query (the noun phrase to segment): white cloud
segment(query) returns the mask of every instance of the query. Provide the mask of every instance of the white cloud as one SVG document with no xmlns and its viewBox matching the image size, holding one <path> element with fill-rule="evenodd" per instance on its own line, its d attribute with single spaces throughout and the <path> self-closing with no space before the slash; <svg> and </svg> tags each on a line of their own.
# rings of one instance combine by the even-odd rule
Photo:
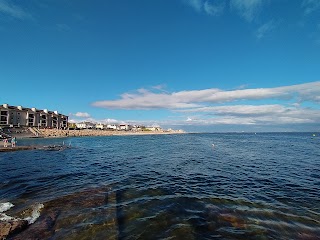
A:
<svg viewBox="0 0 320 240">
<path fill-rule="evenodd" d="M 32 18 L 31 14 L 25 11 L 21 8 L 15 5 L 11 2 L 6 0 L 0 0 L 0 13 L 2 13 L 18 19 L 28 19 Z"/>
<path fill-rule="evenodd" d="M 265 120 L 266 118 L 270 118 L 269 122 L 270 121 L 278 121 L 277 118 L 281 118 L 304 119 L 300 121 L 311 122 L 316 122 L 320 120 L 320 110 L 316 109 L 304 108 L 298 107 L 287 107 L 283 105 L 276 104 L 272 105 L 240 105 L 224 106 L 206 107 L 198 108 L 194 109 L 180 110 L 180 112 L 184 112 L 191 113 L 189 112 L 205 113 L 209 113 L 214 116 L 230 116 L 239 118 L 246 117 L 253 117 L 256 119 L 261 119 Z"/>
<path fill-rule="evenodd" d="M 105 119 L 98 119 L 90 117 L 90 114 L 87 118 L 85 114 L 84 115 L 82 118 L 80 115 L 76 116 L 76 119 L 73 119 L 72 116 L 75 116 L 73 113 L 69 119 L 69 122 L 73 123 L 77 123 L 81 122 L 86 121 L 94 123 L 112 124 L 119 123 L 125 123 L 126 121 L 119 120 L 107 118 Z"/>
<path fill-rule="evenodd" d="M 103 119 L 99 121 L 97 122 L 99 122 L 107 124 L 111 124 L 120 122 L 124 122 L 122 121 L 121 121 L 114 119 L 106 118 L 108 119 Z"/>
<path fill-rule="evenodd" d="M 220 16 L 223 12 L 225 8 L 225 1 L 214 1 L 216 2 L 210 1 L 209 0 L 204 2 L 203 7 L 204 10 L 207 14 L 215 16 Z"/>
<path fill-rule="evenodd" d="M 91 117 L 90 116 L 90 114 L 86 112 L 78 112 L 74 114 L 71 114 L 76 117 L 87 118 Z"/>
<path fill-rule="evenodd" d="M 219 16 L 223 13 L 226 3 L 226 1 L 224 0 L 185 0 L 186 3 L 190 6 L 196 11 L 199 12 L 203 12 L 209 15 L 215 16 Z"/>
<path fill-rule="evenodd" d="M 267 0 L 230 0 L 230 8 L 233 9 L 241 16 L 246 20 L 249 22 L 252 22 L 257 16 L 260 12 L 262 8 L 266 1 Z"/>
<path fill-rule="evenodd" d="M 303 10 L 304 8 L 304 13 L 307 14 L 307 15 L 319 10 L 320 10 L 320 1 L 318 0 L 303 0 L 302 4 Z"/>
<path fill-rule="evenodd" d="M 269 21 L 258 28 L 255 34 L 258 39 L 260 39 L 264 37 L 266 37 L 264 36 L 275 28 L 275 25 L 273 21 Z"/>
<path fill-rule="evenodd" d="M 276 104 L 274 105 L 242 105 L 224 106 L 206 107 L 193 109 L 183 110 L 179 111 L 188 113 L 193 112 L 202 113 L 206 114 L 203 116 L 209 116 L 207 115 L 213 116 L 211 120 L 229 119 L 230 123 L 232 121 L 230 119 L 237 119 L 238 124 L 242 122 L 242 124 L 248 124 L 248 118 L 250 123 L 266 123 L 266 122 L 275 124 L 296 123 L 315 123 L 320 121 L 320 110 L 314 109 L 305 108 L 297 107 L 288 107 L 281 105 Z"/>
<path fill-rule="evenodd" d="M 178 110 L 181 112 L 197 112 L 210 113 L 210 112 L 218 114 L 223 114 L 244 115 L 261 115 L 268 114 L 276 112 L 284 112 L 285 108 L 281 105 L 280 105 L 274 104 L 276 105 L 241 105 L 221 106 L 205 107 L 182 110 Z"/>
<path fill-rule="evenodd" d="M 184 91 L 169 93 L 155 93 L 145 89 L 141 89 L 136 93 L 128 93 L 122 94 L 120 99 L 114 100 L 99 101 L 92 103 L 93 106 L 98 107 L 112 109 L 178 109 L 195 108 L 203 106 L 204 103 L 221 103 L 242 100 L 278 99 L 296 99 L 297 102 L 310 101 L 320 103 L 320 82 L 312 82 L 303 84 L 280 87 L 272 88 L 243 89 L 239 90 L 224 91 L 219 89 L 209 89 L 188 91 Z"/>
<path fill-rule="evenodd" d="M 94 106 L 115 109 L 165 109 L 172 110 L 175 114 L 175 119 L 169 118 L 166 120 L 160 120 L 156 122 L 162 126 L 200 126 L 219 125 L 272 126 L 299 124 L 316 124 L 320 122 L 320 111 L 319 107 L 320 99 L 320 81 L 302 84 L 271 88 L 245 89 L 241 89 L 225 91 L 218 89 L 209 89 L 188 91 L 184 91 L 169 93 L 155 93 L 145 89 L 140 89 L 134 93 L 126 93 L 122 95 L 120 99 L 97 102 L 93 103 Z M 279 104 L 268 104 L 262 105 L 257 101 L 253 104 L 249 105 L 241 104 L 231 104 L 240 100 L 252 101 L 266 99 L 273 100 L 280 99 Z M 134 124 L 150 125 L 155 120 L 145 121 L 133 121 L 128 120 L 123 122 Z M 305 108 L 303 102 L 312 102 L 313 108 Z"/>
<path fill-rule="evenodd" d="M 136 94 L 132 94 L 126 93 L 121 95 L 121 100 L 101 101 L 95 102 L 91 105 L 98 107 L 101 107 L 113 109 L 153 109 L 170 108 L 174 109 L 175 108 L 180 108 L 197 107 L 197 104 L 187 103 L 178 101 L 174 101 L 171 94 L 163 93 L 154 93 L 144 89 L 143 92 L 140 88 Z"/>
<path fill-rule="evenodd" d="M 160 91 L 165 91 L 164 88 L 165 90 L 166 86 L 167 85 L 161 84 L 160 85 L 152 86 L 152 88 Z"/>
<path fill-rule="evenodd" d="M 202 10 L 202 6 L 203 4 L 202 0 L 186 0 L 184 1 L 198 12 L 200 12 Z"/>
</svg>

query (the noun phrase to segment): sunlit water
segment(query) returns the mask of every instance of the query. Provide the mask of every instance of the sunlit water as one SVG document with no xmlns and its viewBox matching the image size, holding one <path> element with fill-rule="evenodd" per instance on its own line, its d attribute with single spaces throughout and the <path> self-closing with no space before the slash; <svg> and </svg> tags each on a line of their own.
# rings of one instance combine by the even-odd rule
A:
<svg viewBox="0 0 320 240">
<path fill-rule="evenodd" d="M 18 145 L 38 145 L 71 144 L 72 148 L 61 151 L 48 151 L 38 150 L 0 153 L 0 203 L 11 203 L 15 205 L 16 212 L 31 205 L 39 203 L 44 205 L 42 216 L 51 216 L 51 225 L 45 229 L 41 239 L 320 239 L 320 139 L 319 134 L 313 137 L 311 133 L 281 133 L 229 134 L 195 134 L 140 136 L 119 136 L 24 140 L 19 141 Z M 30 238 L 40 234 L 30 226 L 25 233 Z M 41 221 L 41 217 L 33 224 Z"/>
</svg>

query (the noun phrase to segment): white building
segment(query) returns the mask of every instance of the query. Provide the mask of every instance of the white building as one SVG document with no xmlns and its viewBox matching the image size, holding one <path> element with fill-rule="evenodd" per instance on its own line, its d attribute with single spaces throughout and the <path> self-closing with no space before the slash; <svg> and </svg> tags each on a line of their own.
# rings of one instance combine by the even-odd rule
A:
<svg viewBox="0 0 320 240">
<path fill-rule="evenodd" d="M 96 125 L 90 122 L 79 122 L 81 123 L 76 123 L 76 127 L 80 129 L 93 129 L 95 126 Z"/>
<path fill-rule="evenodd" d="M 99 123 L 95 125 L 96 130 L 97 129 L 99 129 L 103 130 L 105 126 L 104 125 L 104 124 Z"/>
<path fill-rule="evenodd" d="M 159 127 L 145 127 L 145 130 L 152 131 L 161 131 L 163 130 Z"/>
<path fill-rule="evenodd" d="M 132 126 L 127 124 L 120 124 L 119 127 L 120 130 L 123 130 L 128 131 L 132 129 Z"/>
<path fill-rule="evenodd" d="M 108 124 L 107 127 L 107 129 L 118 130 L 120 130 L 119 126 L 115 124 Z"/>
</svg>

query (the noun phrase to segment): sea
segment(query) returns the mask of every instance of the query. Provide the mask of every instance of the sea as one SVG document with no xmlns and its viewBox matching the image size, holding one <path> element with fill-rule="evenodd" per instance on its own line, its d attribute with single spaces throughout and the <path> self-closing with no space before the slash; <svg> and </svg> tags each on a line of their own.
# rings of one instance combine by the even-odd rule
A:
<svg viewBox="0 0 320 240">
<path fill-rule="evenodd" d="M 17 140 L 19 145 L 37 145 L 44 146 L 65 145 L 71 147 L 60 151 L 32 150 L 0 153 L 0 218 L 28 218 L 29 224 L 27 229 L 14 235 L 9 239 L 171 239 L 320 239 L 320 135 L 311 133 L 191 133 L 187 134 L 123 136 L 116 136 Z"/>
</svg>

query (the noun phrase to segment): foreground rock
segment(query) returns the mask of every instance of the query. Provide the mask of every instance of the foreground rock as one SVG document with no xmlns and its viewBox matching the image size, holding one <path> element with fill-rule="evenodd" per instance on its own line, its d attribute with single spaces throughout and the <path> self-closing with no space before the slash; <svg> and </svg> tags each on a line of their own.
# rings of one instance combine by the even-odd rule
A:
<svg viewBox="0 0 320 240">
<path fill-rule="evenodd" d="M 0 240 L 2 240 L 13 237 L 15 235 L 20 233 L 24 230 L 31 224 L 35 222 L 40 215 L 40 213 L 43 208 L 43 204 L 36 204 L 32 205 L 28 208 L 20 212 L 14 213 L 14 211 L 9 215 L 7 215 L 6 211 L 13 207 L 14 207 L 14 205 L 10 203 L 2 203 L 0 215 Z M 6 206 L 10 206 L 6 208 L 3 207 Z"/>
<path fill-rule="evenodd" d="M 23 217 L 26 218 L 30 215 L 35 215 L 32 207 L 14 215 L 15 220 L 2 221 L 0 225 L 0 240 L 25 240 L 52 239 L 50 238 L 59 239 L 73 240 L 86 239 L 118 239 L 119 233 L 117 218 L 117 211 L 116 206 L 117 202 L 116 193 L 109 187 L 101 187 L 103 188 L 86 190 L 69 195 L 44 203 L 40 215 L 33 224 L 25 220 L 18 220 Z"/>
<path fill-rule="evenodd" d="M 8 221 L 0 221 L 0 240 L 3 240 L 7 238 L 7 237 L 20 232 L 27 228 L 28 224 L 28 221 L 26 220 L 10 220 Z"/>
</svg>

